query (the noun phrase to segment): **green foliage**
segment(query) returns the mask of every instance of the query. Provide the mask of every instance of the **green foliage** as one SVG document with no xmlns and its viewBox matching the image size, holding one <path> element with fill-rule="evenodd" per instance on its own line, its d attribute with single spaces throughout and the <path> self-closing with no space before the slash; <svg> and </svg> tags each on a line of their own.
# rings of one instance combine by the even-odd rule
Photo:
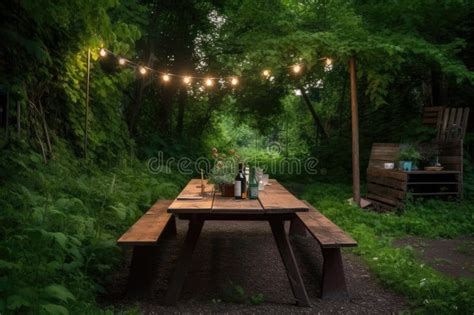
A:
<svg viewBox="0 0 474 315">
<path fill-rule="evenodd" d="M 409 144 L 405 144 L 401 146 L 400 151 L 397 157 L 398 162 L 399 161 L 411 161 L 415 162 L 420 161 L 422 157 L 420 153 L 416 148 L 415 146 Z"/>
<path fill-rule="evenodd" d="M 120 249 L 114 244 L 116 240 L 157 198 L 171 198 L 177 194 L 186 178 L 163 174 L 158 177 L 149 175 L 144 164 L 130 160 L 131 166 L 122 165 L 118 168 L 102 168 L 80 165 L 67 150 L 61 149 L 57 154 L 62 159 L 52 160 L 45 166 L 40 156 L 31 152 L 19 153 L 11 152 L 1 157 L 2 181 L 1 195 L 0 234 L 0 301 L 0 312 L 64 314 L 96 311 L 95 295 L 103 290 L 103 286 L 108 280 L 108 276 L 121 259 Z"/>
<path fill-rule="evenodd" d="M 218 303 L 222 301 L 230 303 L 244 303 L 254 305 L 260 304 L 264 302 L 264 295 L 261 293 L 252 294 L 248 294 L 242 286 L 234 284 L 232 281 L 229 281 L 229 285 L 224 290 L 222 299 L 213 299 L 214 303 Z"/>
<path fill-rule="evenodd" d="M 369 266 L 376 274 L 382 283 L 408 297 L 415 312 L 426 313 L 471 313 L 474 309 L 474 281 L 465 279 L 452 279 L 445 276 L 418 261 L 415 257 L 410 247 L 396 248 L 391 245 L 393 239 L 411 235 L 432 238 L 449 238 L 474 234 L 474 208 L 472 200 L 460 204 L 456 203 L 433 200 L 408 204 L 406 211 L 401 214 L 391 213 L 382 214 L 369 211 L 364 211 L 345 202 L 350 196 L 350 187 L 339 184 L 330 184 L 318 183 L 309 186 L 301 197 L 315 205 L 318 209 L 355 238 L 359 245 L 354 252 L 362 257 Z"/>
</svg>

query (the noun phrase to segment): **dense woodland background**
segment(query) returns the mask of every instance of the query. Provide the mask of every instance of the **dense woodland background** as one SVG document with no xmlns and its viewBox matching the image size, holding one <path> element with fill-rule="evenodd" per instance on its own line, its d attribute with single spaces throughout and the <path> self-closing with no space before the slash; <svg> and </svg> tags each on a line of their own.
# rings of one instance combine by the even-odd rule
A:
<svg viewBox="0 0 474 315">
<path fill-rule="evenodd" d="M 115 239 L 157 198 L 174 197 L 188 178 L 173 171 L 169 174 L 151 175 L 146 168 L 146 160 L 162 150 L 169 157 L 209 157 L 212 146 L 223 150 L 236 148 L 248 156 L 270 159 L 267 144 L 278 142 L 281 150 L 277 157 L 317 157 L 326 174 L 299 180 L 347 183 L 351 181 L 350 85 L 347 64 L 350 56 L 357 56 L 362 180 L 372 142 L 407 142 L 428 141 L 432 134 L 421 126 L 421 114 L 424 106 L 472 107 L 474 96 L 474 2 L 457 0 L 411 0 L 389 1 L 361 0 L 287 0 L 277 1 L 225 0 L 205 1 L 173 0 L 99 0 L 93 1 L 9 0 L 0 2 L 0 82 L 3 100 L 9 99 L 8 109 L 3 101 L 0 167 L 0 312 L 64 313 L 97 308 L 95 298 L 120 258 Z M 200 76 L 240 76 L 240 83 L 235 89 L 223 84 L 204 90 L 202 82 L 194 82 L 189 87 L 176 80 L 166 83 L 152 76 L 141 76 L 136 70 L 120 67 L 114 57 L 100 58 L 98 49 L 103 46 L 138 63 L 163 71 Z M 467 203 L 474 194 L 474 175 L 471 163 L 474 152 L 474 120 L 471 116 L 465 143 L 465 186 Z M 92 60 L 87 155 L 84 150 L 87 49 L 92 50 Z M 288 67 L 297 63 L 305 64 L 301 75 L 292 75 Z M 273 80 L 266 80 L 261 74 L 262 69 L 271 69 Z M 325 57 L 333 59 L 332 70 L 325 68 Z M 471 226 L 461 226 L 463 232 L 472 234 Z"/>
</svg>

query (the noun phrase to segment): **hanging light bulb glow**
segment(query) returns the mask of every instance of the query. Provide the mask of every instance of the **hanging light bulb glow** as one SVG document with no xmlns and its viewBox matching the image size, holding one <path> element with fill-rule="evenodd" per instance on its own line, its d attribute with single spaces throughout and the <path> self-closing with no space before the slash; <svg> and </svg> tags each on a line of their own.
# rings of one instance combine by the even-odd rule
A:
<svg viewBox="0 0 474 315">
<path fill-rule="evenodd" d="M 263 70 L 263 73 L 262 71 L 263 76 L 268 77 L 270 76 L 270 70 Z"/>
<path fill-rule="evenodd" d="M 326 58 L 326 61 L 325 62 L 327 66 L 333 65 L 332 64 L 332 59 L 330 58 Z"/>
<path fill-rule="evenodd" d="M 124 58 L 119 58 L 119 60 L 118 61 L 120 65 L 125 65 L 126 63 L 126 59 Z"/>
<path fill-rule="evenodd" d="M 299 73 L 301 70 L 301 66 L 299 65 L 294 65 L 293 68 L 293 72 L 295 73 Z"/>
<path fill-rule="evenodd" d="M 205 80 L 205 82 L 206 86 L 211 87 L 213 84 L 213 82 L 211 78 L 209 78 Z"/>
<path fill-rule="evenodd" d="M 234 86 L 236 86 L 238 83 L 238 79 L 235 77 L 234 76 L 231 80 L 231 84 Z"/>
<path fill-rule="evenodd" d="M 185 84 L 189 84 L 191 82 L 191 78 L 189 76 L 185 76 L 183 79 L 183 81 Z"/>
<path fill-rule="evenodd" d="M 106 49 L 102 48 L 101 48 L 99 52 L 99 54 L 101 57 L 105 57 L 107 54 L 107 53 Z"/>
<path fill-rule="evenodd" d="M 164 74 L 162 78 L 163 78 L 163 81 L 168 82 L 170 80 L 170 76 L 168 74 Z"/>
<path fill-rule="evenodd" d="M 139 70 L 140 74 L 145 75 L 147 73 L 147 69 L 146 68 L 142 66 L 142 67 L 139 68 Z"/>
</svg>

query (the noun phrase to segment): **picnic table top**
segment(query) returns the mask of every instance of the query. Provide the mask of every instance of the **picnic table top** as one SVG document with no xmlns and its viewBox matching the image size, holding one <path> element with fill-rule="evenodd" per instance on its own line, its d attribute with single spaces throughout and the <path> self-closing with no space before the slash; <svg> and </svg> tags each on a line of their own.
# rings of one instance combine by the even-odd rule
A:
<svg viewBox="0 0 474 315">
<path fill-rule="evenodd" d="M 309 210 L 307 205 L 292 194 L 277 181 L 273 179 L 269 179 L 269 185 L 266 185 L 263 191 L 259 191 L 259 195 L 258 199 L 236 199 L 232 197 L 222 197 L 219 193 L 215 193 L 213 185 L 204 180 L 205 188 L 205 195 L 201 196 L 201 179 L 192 179 L 168 208 L 168 212 L 172 213 L 181 214 L 209 213 L 222 214 L 259 214 L 304 212 Z"/>
</svg>

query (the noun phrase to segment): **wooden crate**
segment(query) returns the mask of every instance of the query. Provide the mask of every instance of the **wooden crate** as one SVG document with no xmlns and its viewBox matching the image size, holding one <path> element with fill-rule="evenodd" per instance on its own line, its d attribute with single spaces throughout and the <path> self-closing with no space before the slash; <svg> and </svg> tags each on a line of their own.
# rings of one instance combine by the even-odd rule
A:
<svg viewBox="0 0 474 315">
<path fill-rule="evenodd" d="M 398 208 L 403 208 L 405 200 L 409 194 L 415 198 L 422 197 L 454 197 L 458 198 L 462 197 L 462 161 L 463 156 L 462 141 L 438 143 L 440 154 L 439 161 L 446 168 L 441 171 L 428 171 L 422 170 L 407 172 L 400 170 L 388 170 L 383 168 L 383 164 L 388 162 L 395 163 L 400 148 L 400 144 L 395 144 L 375 143 L 372 148 L 369 164 L 367 171 L 367 197 L 373 204 L 375 209 L 381 211 L 389 211 Z"/>
</svg>

